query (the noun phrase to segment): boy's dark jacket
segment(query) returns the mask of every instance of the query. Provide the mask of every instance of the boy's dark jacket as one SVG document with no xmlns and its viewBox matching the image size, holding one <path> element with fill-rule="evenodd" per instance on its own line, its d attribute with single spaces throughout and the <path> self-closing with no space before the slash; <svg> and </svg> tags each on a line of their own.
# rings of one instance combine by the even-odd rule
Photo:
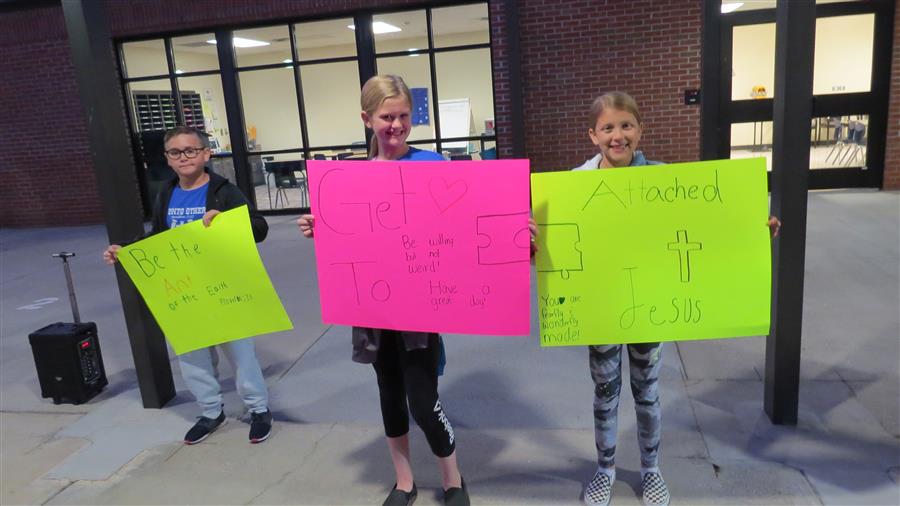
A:
<svg viewBox="0 0 900 506">
<path fill-rule="evenodd" d="M 225 178 L 211 171 L 207 167 L 206 171 L 210 178 L 206 201 L 206 211 L 214 209 L 222 212 L 248 204 L 247 200 L 239 189 Z M 158 195 L 154 205 L 152 216 L 152 227 L 148 235 L 153 235 L 169 229 L 166 220 L 169 203 L 175 187 L 179 181 L 177 177 L 166 183 Z M 264 217 L 253 210 L 249 210 L 250 221 L 254 239 L 257 243 L 262 241 L 266 238 L 268 231 L 268 225 Z"/>
</svg>

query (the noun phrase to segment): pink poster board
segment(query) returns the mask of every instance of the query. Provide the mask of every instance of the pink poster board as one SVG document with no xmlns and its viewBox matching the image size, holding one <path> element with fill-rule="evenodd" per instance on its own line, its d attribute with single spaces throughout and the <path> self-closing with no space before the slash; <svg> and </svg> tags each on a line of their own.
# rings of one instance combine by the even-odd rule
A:
<svg viewBox="0 0 900 506">
<path fill-rule="evenodd" d="M 312 213 L 315 217 L 315 245 L 323 323 L 328 323 L 400 330 L 495 335 L 529 335 L 530 309 L 529 165 L 527 160 L 428 162 L 335 161 L 308 161 Z"/>
</svg>

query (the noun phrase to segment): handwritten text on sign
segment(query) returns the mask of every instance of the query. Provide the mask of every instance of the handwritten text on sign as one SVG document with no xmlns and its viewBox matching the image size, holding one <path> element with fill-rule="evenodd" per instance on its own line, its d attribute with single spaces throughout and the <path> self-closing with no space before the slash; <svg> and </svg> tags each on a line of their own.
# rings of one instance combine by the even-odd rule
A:
<svg viewBox="0 0 900 506">
<path fill-rule="evenodd" d="M 497 161 L 412 162 L 308 161 L 312 208 L 315 219 L 315 242 L 323 322 L 400 330 L 500 335 L 526 335 L 529 331 L 529 179 L 528 160 Z"/>
<path fill-rule="evenodd" d="M 763 158 L 536 174 L 532 176 L 533 203 L 539 230 L 537 264 L 542 346 L 612 344 L 733 337 L 765 334 L 769 331 L 771 267 L 769 230 L 766 225 L 767 211 L 766 167 Z"/>
<path fill-rule="evenodd" d="M 161 233 L 124 247 L 117 257 L 138 289 L 175 352 L 179 354 L 222 343 L 266 333 L 292 329 L 292 325 L 274 289 L 262 263 L 252 236 L 247 208 L 243 206 L 217 215 L 207 229 L 199 220 Z"/>
</svg>

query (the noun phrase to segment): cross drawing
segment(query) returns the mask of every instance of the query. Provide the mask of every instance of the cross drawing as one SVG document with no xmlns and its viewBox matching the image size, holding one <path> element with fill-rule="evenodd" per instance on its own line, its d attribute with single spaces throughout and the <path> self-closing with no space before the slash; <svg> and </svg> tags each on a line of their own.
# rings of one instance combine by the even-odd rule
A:
<svg viewBox="0 0 900 506">
<path fill-rule="evenodd" d="M 676 242 L 672 242 L 668 243 L 668 250 L 677 252 L 679 258 L 680 280 L 685 283 L 690 282 L 691 278 L 690 261 L 690 251 L 702 250 L 702 243 L 698 242 L 689 242 L 688 235 L 686 230 L 678 230 L 676 236 Z"/>
</svg>

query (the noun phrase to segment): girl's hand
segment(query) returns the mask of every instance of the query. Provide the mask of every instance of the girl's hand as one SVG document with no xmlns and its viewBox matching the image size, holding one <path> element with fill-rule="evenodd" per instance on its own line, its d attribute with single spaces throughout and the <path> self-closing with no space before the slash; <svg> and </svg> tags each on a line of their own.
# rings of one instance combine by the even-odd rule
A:
<svg viewBox="0 0 900 506">
<path fill-rule="evenodd" d="M 314 238 L 314 216 L 310 214 L 306 214 L 301 216 L 297 221 L 298 226 L 301 232 L 305 237 L 310 238 Z"/>
<path fill-rule="evenodd" d="M 214 217 L 222 212 L 213 209 L 206 212 L 202 218 L 202 220 L 204 227 L 209 227 Z"/>
<path fill-rule="evenodd" d="M 767 224 L 769 228 L 771 233 L 771 237 L 774 238 L 778 236 L 781 227 L 781 223 L 779 219 L 775 216 L 770 216 Z"/>
<path fill-rule="evenodd" d="M 536 243 L 536 239 L 538 235 L 538 228 L 536 223 L 534 219 L 530 217 L 528 221 L 528 225 L 530 233 L 531 238 L 530 247 L 530 253 L 532 257 L 537 253 L 538 249 Z"/>
<path fill-rule="evenodd" d="M 105 263 L 112 265 L 116 263 L 119 251 L 121 250 L 122 246 L 116 244 L 112 244 L 103 252 L 102 256 Z"/>
</svg>

